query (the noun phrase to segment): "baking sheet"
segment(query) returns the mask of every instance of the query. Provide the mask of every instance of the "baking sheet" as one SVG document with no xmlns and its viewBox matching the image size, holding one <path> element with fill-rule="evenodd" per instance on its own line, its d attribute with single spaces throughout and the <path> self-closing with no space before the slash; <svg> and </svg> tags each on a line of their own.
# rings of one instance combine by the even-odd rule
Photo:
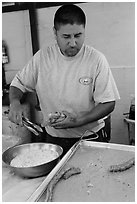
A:
<svg viewBox="0 0 137 204">
<path fill-rule="evenodd" d="M 82 170 L 81 174 L 72 177 L 67 180 L 63 180 L 58 183 L 55 188 L 53 196 L 53 202 L 135 202 L 135 168 L 134 166 L 128 170 L 122 172 L 112 173 L 108 171 L 110 165 L 117 164 L 121 163 L 135 156 L 135 149 L 133 146 L 112 144 L 106 143 L 91 142 L 83 141 L 75 153 L 70 159 L 65 166 L 65 168 L 73 166 L 78 167 Z M 44 201 L 44 195 L 38 201 Z"/>
</svg>

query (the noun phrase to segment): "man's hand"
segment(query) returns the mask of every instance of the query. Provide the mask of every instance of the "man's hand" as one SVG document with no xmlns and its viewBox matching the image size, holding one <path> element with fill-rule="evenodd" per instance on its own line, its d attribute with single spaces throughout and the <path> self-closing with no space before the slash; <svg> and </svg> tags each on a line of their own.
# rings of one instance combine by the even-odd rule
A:
<svg viewBox="0 0 137 204">
<path fill-rule="evenodd" d="M 9 116 L 8 116 L 10 121 L 19 125 L 23 126 L 22 119 L 23 114 L 24 116 L 23 108 L 19 101 L 17 100 L 13 101 L 10 105 L 10 107 Z"/>
<path fill-rule="evenodd" d="M 65 116 L 63 120 L 61 120 L 59 119 L 54 121 L 54 120 L 49 122 L 48 125 L 55 128 L 55 129 L 59 129 L 72 128 L 77 126 L 78 125 L 77 122 L 77 116 L 73 114 L 66 111 L 62 111 L 61 113 L 62 115 L 64 114 Z"/>
</svg>

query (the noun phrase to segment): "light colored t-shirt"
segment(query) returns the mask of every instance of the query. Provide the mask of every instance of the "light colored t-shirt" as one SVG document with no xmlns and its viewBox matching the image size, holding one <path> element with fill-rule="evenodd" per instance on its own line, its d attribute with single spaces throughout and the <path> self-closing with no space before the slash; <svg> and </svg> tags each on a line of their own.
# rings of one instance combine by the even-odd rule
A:
<svg viewBox="0 0 137 204">
<path fill-rule="evenodd" d="M 113 101 L 119 99 L 119 94 L 108 63 L 104 55 L 92 47 L 85 45 L 83 45 L 81 49 L 77 55 L 73 57 L 66 57 L 61 53 L 57 43 L 49 47 L 45 47 L 38 51 L 25 67 L 20 71 L 16 75 L 11 84 L 12 86 L 16 86 L 24 92 L 27 91 L 32 91 L 36 90 L 39 99 L 40 105 L 43 115 L 45 122 L 48 118 L 48 114 L 52 112 L 53 113 L 57 111 L 62 111 L 64 110 L 77 115 L 81 111 L 89 111 L 93 109 L 98 103 Z M 46 131 L 51 135 L 57 137 L 80 137 L 85 131 L 89 130 L 89 135 L 91 130 L 96 132 L 104 126 L 104 121 L 105 120 L 101 119 L 97 121 L 80 127 L 64 129 L 57 129 L 50 127 L 46 127 Z"/>
</svg>

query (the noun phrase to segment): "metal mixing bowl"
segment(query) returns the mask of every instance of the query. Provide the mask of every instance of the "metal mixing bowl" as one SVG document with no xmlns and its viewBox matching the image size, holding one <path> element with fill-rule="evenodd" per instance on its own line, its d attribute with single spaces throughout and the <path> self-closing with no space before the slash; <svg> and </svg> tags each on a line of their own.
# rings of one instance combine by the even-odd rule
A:
<svg viewBox="0 0 137 204">
<path fill-rule="evenodd" d="M 63 148 L 58 145 L 56 145 L 49 143 L 29 143 L 27 144 L 17 145 L 9 148 L 5 151 L 3 152 L 2 156 L 2 160 L 9 166 L 14 170 L 14 172 L 21 176 L 26 177 L 37 177 L 45 175 L 49 173 L 55 166 L 59 160 L 63 152 Z M 48 150 L 52 150 L 56 152 L 58 156 L 53 160 L 49 162 L 39 165 L 31 167 L 14 167 L 10 165 L 12 159 L 16 157 L 18 155 L 23 153 L 24 155 L 24 152 L 33 147 L 40 148 L 44 148 Z M 46 158 L 46 155 L 45 156 Z"/>
</svg>

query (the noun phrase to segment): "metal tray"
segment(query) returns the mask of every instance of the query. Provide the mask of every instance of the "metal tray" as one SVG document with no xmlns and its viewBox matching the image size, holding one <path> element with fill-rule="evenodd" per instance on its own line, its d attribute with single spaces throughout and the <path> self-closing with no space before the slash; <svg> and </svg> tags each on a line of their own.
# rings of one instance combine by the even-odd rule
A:
<svg viewBox="0 0 137 204">
<path fill-rule="evenodd" d="M 133 146 L 115 144 L 94 142 L 82 141 L 79 145 L 74 151 L 73 146 L 69 151 L 46 178 L 33 194 L 30 197 L 27 201 L 33 202 L 34 201 L 44 201 L 45 190 L 47 186 L 54 176 L 65 167 L 65 168 L 71 166 L 79 167 L 82 171 L 80 175 L 74 176 L 64 181 L 60 182 L 56 185 L 54 193 L 53 202 L 127 202 L 135 202 L 135 168 L 133 167 L 128 170 L 122 172 L 112 173 L 108 171 L 110 165 L 117 164 L 121 163 L 135 156 L 135 147 Z"/>
</svg>

